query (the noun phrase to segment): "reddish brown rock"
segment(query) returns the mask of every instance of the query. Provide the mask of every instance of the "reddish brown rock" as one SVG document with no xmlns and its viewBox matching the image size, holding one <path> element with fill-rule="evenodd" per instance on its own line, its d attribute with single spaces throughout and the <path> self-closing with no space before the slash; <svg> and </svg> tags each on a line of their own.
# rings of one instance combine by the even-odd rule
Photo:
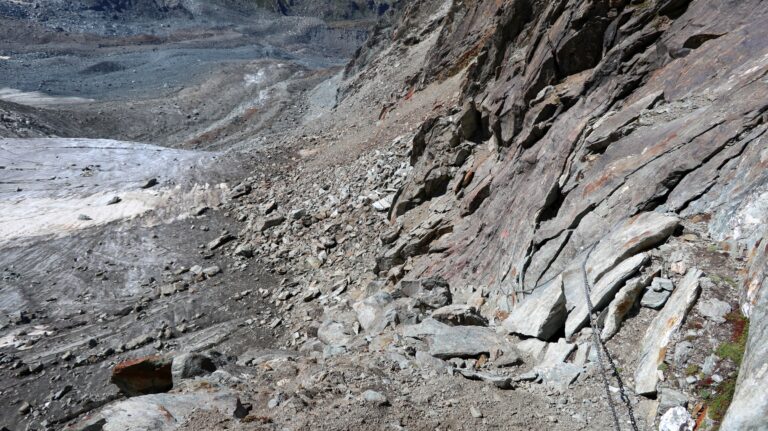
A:
<svg viewBox="0 0 768 431">
<path fill-rule="evenodd" d="M 124 361 L 114 366 L 110 382 L 119 387 L 122 392 L 129 396 L 143 395 L 166 392 L 173 387 L 172 373 L 171 368 L 173 359 L 161 356 L 148 356 Z"/>
</svg>

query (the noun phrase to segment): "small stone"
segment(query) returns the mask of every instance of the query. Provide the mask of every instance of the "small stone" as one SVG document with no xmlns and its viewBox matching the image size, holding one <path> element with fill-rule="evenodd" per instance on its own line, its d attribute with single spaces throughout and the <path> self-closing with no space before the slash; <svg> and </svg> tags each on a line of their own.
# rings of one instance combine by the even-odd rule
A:
<svg viewBox="0 0 768 431">
<path fill-rule="evenodd" d="M 385 197 L 374 202 L 372 206 L 376 211 L 383 212 L 387 211 L 391 208 L 395 194 L 392 194 Z"/>
<path fill-rule="evenodd" d="M 202 272 L 208 277 L 212 277 L 218 274 L 222 271 L 220 267 L 218 265 L 214 265 L 203 269 Z"/>
<path fill-rule="evenodd" d="M 683 393 L 670 388 L 661 388 L 659 397 L 660 401 L 659 408 L 660 411 L 666 411 L 671 408 L 680 406 L 683 407 L 687 407 L 688 403 L 688 397 Z"/>
<path fill-rule="evenodd" d="M 315 256 L 311 256 L 306 259 L 307 265 L 311 268 L 315 269 L 319 269 L 322 266 L 323 262 Z"/>
<path fill-rule="evenodd" d="M 131 340 L 125 344 L 125 350 L 132 350 L 147 344 L 151 343 L 155 339 L 150 335 L 146 334 L 137 337 Z"/>
<path fill-rule="evenodd" d="M 113 205 L 118 203 L 122 201 L 123 200 L 119 197 L 117 196 L 113 196 L 107 203 L 107 205 Z"/>
<path fill-rule="evenodd" d="M 275 213 L 264 217 L 258 218 L 254 224 L 254 228 L 259 232 L 264 232 L 283 223 L 285 221 L 285 217 L 279 214 Z"/>
<path fill-rule="evenodd" d="M 239 256 L 246 258 L 251 258 L 254 254 L 254 248 L 252 244 L 248 243 L 244 243 L 237 246 L 234 251 L 234 255 Z"/>
<path fill-rule="evenodd" d="M 208 250 L 214 250 L 237 238 L 227 232 L 225 232 L 220 236 L 211 241 L 207 245 Z"/>
<path fill-rule="evenodd" d="M 676 345 L 674 353 L 674 361 L 676 365 L 681 366 L 686 363 L 688 359 L 693 348 L 693 344 L 689 341 L 682 341 Z"/>
<path fill-rule="evenodd" d="M 269 400 L 267 405 L 268 409 L 273 409 L 277 407 L 285 401 L 285 396 L 282 392 L 278 392 Z"/>
<path fill-rule="evenodd" d="M 372 390 L 367 390 L 362 393 L 361 398 L 366 402 L 378 406 L 385 406 L 389 404 L 387 397 L 383 394 L 379 392 Z"/>
<path fill-rule="evenodd" d="M 27 415 L 31 410 L 32 406 L 27 402 L 23 402 L 21 406 L 19 407 L 18 412 L 21 415 Z"/>
<path fill-rule="evenodd" d="M 65 385 L 64 387 L 55 393 L 52 397 L 53 400 L 58 400 L 62 398 L 74 388 L 70 385 Z"/>
<path fill-rule="evenodd" d="M 711 355 L 707 356 L 704 361 L 701 368 L 702 372 L 706 375 L 711 375 L 714 371 L 717 363 L 718 357 L 712 353 Z"/>
<path fill-rule="evenodd" d="M 16 311 L 10 314 L 9 315 L 10 322 L 16 325 L 20 325 L 30 323 L 31 319 L 29 315 L 26 311 L 20 311 Z"/>
<path fill-rule="evenodd" d="M 150 178 L 152 179 L 148 179 L 141 187 L 141 189 L 146 189 L 151 188 L 158 184 L 158 180 L 155 178 Z"/>
<path fill-rule="evenodd" d="M 278 208 L 278 204 L 275 200 L 271 200 L 262 205 L 262 213 L 266 215 L 269 214 Z"/>
<path fill-rule="evenodd" d="M 500 389 L 514 389 L 515 387 L 512 377 L 493 373 L 475 371 L 471 368 L 464 369 L 462 368 L 456 368 L 455 371 L 467 378 L 473 380 L 480 380 L 491 384 Z"/>
<path fill-rule="evenodd" d="M 656 291 L 651 289 L 647 289 L 641 300 L 641 306 L 654 309 L 660 309 L 666 302 L 671 295 L 671 292 L 664 290 Z"/>
<path fill-rule="evenodd" d="M 692 431 L 695 424 L 691 416 L 684 407 L 675 407 L 666 411 L 662 416 L 659 422 L 659 431 Z"/>
<path fill-rule="evenodd" d="M 687 266 L 684 261 L 677 261 L 679 262 L 675 262 L 670 265 L 670 271 L 680 275 L 685 274 L 687 270 Z"/>
<path fill-rule="evenodd" d="M 252 189 L 250 185 L 244 183 L 240 183 L 233 188 L 231 194 L 230 192 L 230 197 L 231 199 L 235 199 L 246 195 L 250 193 Z"/>
<path fill-rule="evenodd" d="M 482 418 L 483 416 L 482 412 L 480 410 L 473 406 L 471 406 L 470 409 L 470 414 L 475 418 Z"/>
<path fill-rule="evenodd" d="M 697 306 L 698 311 L 703 317 L 716 323 L 724 323 L 726 320 L 724 316 L 731 312 L 732 308 L 728 303 L 714 298 L 702 301 Z"/>
<path fill-rule="evenodd" d="M 92 218 L 87 215 L 83 214 L 79 214 L 81 215 L 78 215 L 78 220 L 83 221 L 89 221 L 93 220 Z"/>
<path fill-rule="evenodd" d="M 670 292 L 674 290 L 674 285 L 672 281 L 668 279 L 657 277 L 655 277 L 652 281 L 651 285 L 651 289 L 655 291 L 659 292 L 663 290 Z"/>
</svg>

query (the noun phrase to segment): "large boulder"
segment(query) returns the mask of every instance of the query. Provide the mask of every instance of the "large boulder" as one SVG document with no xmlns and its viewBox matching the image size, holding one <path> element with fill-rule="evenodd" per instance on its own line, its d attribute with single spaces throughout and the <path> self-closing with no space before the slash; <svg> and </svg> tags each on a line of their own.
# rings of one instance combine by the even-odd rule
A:
<svg viewBox="0 0 768 431">
<path fill-rule="evenodd" d="M 172 358 L 161 356 L 148 356 L 118 363 L 113 369 L 110 382 L 116 385 L 124 393 L 129 396 L 133 396 L 165 392 L 173 388 L 172 367 Z"/>
</svg>

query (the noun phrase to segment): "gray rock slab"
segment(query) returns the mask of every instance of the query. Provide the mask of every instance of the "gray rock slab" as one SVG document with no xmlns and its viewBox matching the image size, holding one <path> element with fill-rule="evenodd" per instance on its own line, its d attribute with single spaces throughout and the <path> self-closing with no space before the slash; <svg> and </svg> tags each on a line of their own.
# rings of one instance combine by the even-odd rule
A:
<svg viewBox="0 0 768 431">
<path fill-rule="evenodd" d="M 638 297 L 647 285 L 648 277 L 637 277 L 627 281 L 624 286 L 620 289 L 611 302 L 608 307 L 605 314 L 601 336 L 604 340 L 608 340 L 614 336 L 619 330 L 624 319 L 636 302 Z"/>
<path fill-rule="evenodd" d="M 406 296 L 416 299 L 423 306 L 429 308 L 436 309 L 450 304 L 452 299 L 451 292 L 448 283 L 438 278 L 427 278 L 416 280 L 403 280 L 400 284 L 400 290 Z"/>
<path fill-rule="evenodd" d="M 599 242 L 591 254 L 587 266 L 587 271 L 592 280 L 596 280 L 620 262 L 637 253 L 648 249 L 666 240 L 673 232 L 679 223 L 679 218 L 655 212 L 645 212 L 630 218 L 617 225 L 606 237 Z"/>
<path fill-rule="evenodd" d="M 487 354 L 499 350 L 503 352 L 512 352 L 516 349 L 507 341 L 503 335 L 498 334 L 493 330 L 486 327 L 474 326 L 450 326 L 433 319 L 429 318 L 418 324 L 401 326 L 398 330 L 402 336 L 427 340 L 430 354 L 441 359 L 446 359 L 458 357 L 474 357 L 484 353 Z"/>
<path fill-rule="evenodd" d="M 451 304 L 437 309 L 432 312 L 432 318 L 441 322 L 451 325 L 474 326 L 488 326 L 488 321 L 478 313 L 475 307 L 465 304 Z"/>
<path fill-rule="evenodd" d="M 540 361 L 543 357 L 544 351 L 546 350 L 548 343 L 534 338 L 521 341 L 514 346 L 520 352 L 529 356 L 536 362 Z"/>
<path fill-rule="evenodd" d="M 707 319 L 717 323 L 723 323 L 726 321 L 725 316 L 731 312 L 732 308 L 729 303 L 713 298 L 699 302 L 696 308 L 699 314 Z"/>
<path fill-rule="evenodd" d="M 361 301 L 356 303 L 352 306 L 356 313 L 358 321 L 362 327 L 368 334 L 375 335 L 379 334 L 388 326 L 395 323 L 397 317 L 397 313 L 393 303 L 393 298 L 389 293 L 381 291 Z"/>
<path fill-rule="evenodd" d="M 512 348 L 505 338 L 494 331 L 488 328 L 476 326 L 446 326 L 447 328 L 430 337 L 429 344 L 429 353 L 434 356 L 439 358 L 468 357 L 474 357 L 484 353 L 488 354 L 495 350 L 511 350 Z"/>
<path fill-rule="evenodd" d="M 674 292 L 663 309 L 656 315 L 647 330 L 641 344 L 638 366 L 635 373 L 635 392 L 640 395 L 651 395 L 656 393 L 656 386 L 658 382 L 658 367 L 663 361 L 673 335 L 683 323 L 688 312 L 696 300 L 700 291 L 698 280 L 702 273 L 699 269 L 691 268 Z"/>
<path fill-rule="evenodd" d="M 582 366 L 570 363 L 561 363 L 548 367 L 538 368 L 537 371 L 542 380 L 542 383 L 561 389 L 566 389 L 569 385 L 575 381 L 584 369 Z"/>
<path fill-rule="evenodd" d="M 655 309 L 659 309 L 664 306 L 664 305 L 671 295 L 671 292 L 665 290 L 661 290 L 657 291 L 650 289 L 646 289 L 641 300 L 641 306 L 648 308 Z"/>
<path fill-rule="evenodd" d="M 624 220 L 615 225 L 595 246 L 590 254 L 585 267 L 590 282 L 594 285 L 604 274 L 629 257 L 651 248 L 665 241 L 673 232 L 679 223 L 679 218 L 654 212 L 645 212 Z M 569 310 L 579 306 L 584 306 L 584 278 L 582 267 L 587 251 L 583 251 L 563 272 L 563 282 Z"/>
<path fill-rule="evenodd" d="M 576 344 L 566 342 L 564 339 L 559 339 L 557 343 L 549 343 L 543 358 L 539 366 L 542 367 L 548 367 L 563 363 L 576 348 Z"/>
<path fill-rule="evenodd" d="M 91 415 L 82 422 L 74 426 L 74 429 L 98 429 L 104 431 L 136 431 L 155 430 L 162 431 L 175 429 L 195 412 L 212 411 L 218 411 L 230 417 L 236 417 L 243 413 L 243 407 L 235 393 L 227 391 L 209 392 L 199 391 L 194 393 L 174 394 L 157 394 L 134 397 L 110 404 Z M 101 428 L 87 428 L 96 425 L 100 424 Z"/>
<path fill-rule="evenodd" d="M 745 298 L 741 305 L 742 310 L 746 311 L 750 320 L 750 324 L 746 350 L 739 371 L 739 375 L 733 400 L 720 428 L 724 430 L 765 430 L 768 413 L 768 347 L 768 251 L 765 246 L 761 245 L 753 263 L 745 278 Z M 763 237 L 762 244 L 768 244 L 768 231 Z"/>
<path fill-rule="evenodd" d="M 680 406 L 685 408 L 688 404 L 688 396 L 682 392 L 669 388 L 660 388 L 659 393 L 659 411 L 666 411 L 671 408 Z"/>
<path fill-rule="evenodd" d="M 538 288 L 529 296 L 519 303 L 502 323 L 503 327 L 509 332 L 546 340 L 556 333 L 563 325 L 567 316 L 566 303 L 562 282 L 562 274 L 547 284 Z"/>
<path fill-rule="evenodd" d="M 510 376 L 501 375 L 492 373 L 475 371 L 470 369 L 455 369 L 458 373 L 467 378 L 473 380 L 480 380 L 492 384 L 501 389 L 514 389 L 514 382 L 512 377 Z"/>
<path fill-rule="evenodd" d="M 628 278 L 635 274 L 648 259 L 648 255 L 644 253 L 640 253 L 621 262 L 602 276 L 593 286 L 590 293 L 591 302 L 596 311 L 605 307 L 614 297 L 617 291 Z M 589 320 L 589 309 L 585 301 L 583 300 L 576 304 L 574 308 L 568 315 L 565 326 L 566 337 L 570 337 L 578 330 Z"/>
</svg>

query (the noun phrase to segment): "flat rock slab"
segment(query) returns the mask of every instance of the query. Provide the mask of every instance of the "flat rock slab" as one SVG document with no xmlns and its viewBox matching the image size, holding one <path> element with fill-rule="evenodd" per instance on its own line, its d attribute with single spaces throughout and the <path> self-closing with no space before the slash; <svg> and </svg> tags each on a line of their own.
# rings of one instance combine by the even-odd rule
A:
<svg viewBox="0 0 768 431">
<path fill-rule="evenodd" d="M 557 388 L 564 389 L 566 388 L 575 381 L 584 369 L 582 366 L 570 363 L 560 363 L 553 366 L 537 369 L 538 374 L 541 378 L 543 383 Z"/>
<path fill-rule="evenodd" d="M 567 314 L 566 307 L 566 299 L 563 291 L 562 274 L 550 282 L 538 288 L 511 311 L 510 315 L 502 323 L 503 327 L 509 332 L 537 338 L 544 340 L 548 339 L 556 333 L 563 326 Z"/>
<path fill-rule="evenodd" d="M 105 431 L 140 431 L 153 430 L 162 431 L 176 429 L 195 412 L 206 411 L 218 411 L 228 416 L 237 417 L 244 417 L 247 412 L 244 408 L 235 394 L 227 391 L 215 392 L 198 391 L 194 393 L 184 394 L 159 394 L 140 396 L 121 401 L 108 405 L 82 422 L 66 428 L 72 431 L 100 430 Z"/>
<path fill-rule="evenodd" d="M 542 358 L 545 351 L 547 347 L 548 343 L 534 338 L 530 338 L 532 339 L 527 339 L 520 342 L 515 345 L 516 349 L 521 352 L 531 357 L 534 361 L 538 361 Z"/>
<path fill-rule="evenodd" d="M 595 311 L 602 309 L 613 299 L 617 291 L 627 279 L 634 275 L 648 260 L 648 255 L 644 253 L 640 253 L 621 262 L 605 274 L 592 288 L 590 294 L 590 298 Z M 566 337 L 569 337 L 586 324 L 589 318 L 589 309 L 584 299 L 577 303 L 575 307 L 568 315 L 565 326 Z"/>
<path fill-rule="evenodd" d="M 699 280 L 702 273 L 699 269 L 691 268 L 672 295 L 663 309 L 655 317 L 648 328 L 642 342 L 638 365 L 635 375 L 635 392 L 640 395 L 651 395 L 656 393 L 656 386 L 659 380 L 658 368 L 664 359 L 672 336 L 683 323 L 688 312 L 696 300 L 700 291 Z"/>
<path fill-rule="evenodd" d="M 457 372 L 466 378 L 473 380 L 480 380 L 493 385 L 501 389 L 514 389 L 515 387 L 512 376 L 508 376 L 485 372 L 480 372 L 468 369 L 456 369 Z"/>
<path fill-rule="evenodd" d="M 648 308 L 655 309 L 659 309 L 664 306 L 664 305 L 671 295 L 671 292 L 665 290 L 657 291 L 651 289 L 647 289 L 641 300 L 641 306 Z"/>
<path fill-rule="evenodd" d="M 549 343 L 541 363 L 538 365 L 541 367 L 551 367 L 565 362 L 568 357 L 576 348 L 576 344 L 566 342 L 564 339 L 560 339 L 557 343 Z"/>
<path fill-rule="evenodd" d="M 488 326 L 488 321 L 478 313 L 475 307 L 465 304 L 452 304 L 437 309 L 432 312 L 432 318 L 446 324 L 466 326 Z"/>
<path fill-rule="evenodd" d="M 407 337 L 426 339 L 429 345 L 429 354 L 438 358 L 445 359 L 460 357 L 475 357 L 484 353 L 489 354 L 494 351 L 511 352 L 515 350 L 505 337 L 486 327 L 474 326 L 450 326 L 430 318 L 416 325 L 408 325 L 400 328 L 401 334 Z"/>
<path fill-rule="evenodd" d="M 648 278 L 641 276 L 628 280 L 615 296 L 614 300 L 610 304 L 606 312 L 604 320 L 602 325 L 603 329 L 601 336 L 604 340 L 610 339 L 618 332 L 625 317 L 635 304 L 640 294 L 648 283 Z"/>
<path fill-rule="evenodd" d="M 714 298 L 702 301 L 697 306 L 697 311 L 704 317 L 716 323 L 723 323 L 726 321 L 725 317 L 732 309 L 729 303 Z"/>
<path fill-rule="evenodd" d="M 633 255 L 646 250 L 663 242 L 671 235 L 679 223 L 679 218 L 654 212 L 645 212 L 630 218 L 619 224 L 609 233 L 607 237 L 600 241 L 590 255 L 586 268 L 592 280 L 596 280 L 620 262 Z"/>
</svg>

